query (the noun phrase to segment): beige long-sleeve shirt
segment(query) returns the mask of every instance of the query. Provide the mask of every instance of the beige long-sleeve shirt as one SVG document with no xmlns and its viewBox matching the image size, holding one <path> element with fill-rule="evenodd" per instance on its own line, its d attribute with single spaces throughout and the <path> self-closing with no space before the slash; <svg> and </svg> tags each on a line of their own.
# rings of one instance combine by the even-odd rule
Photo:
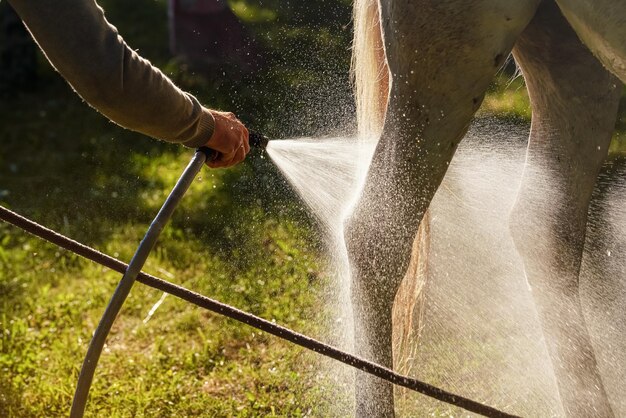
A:
<svg viewBox="0 0 626 418">
<path fill-rule="evenodd" d="M 111 120 L 124 127 L 157 138 L 194 147 L 204 145 L 212 135 L 214 128 L 214 120 L 210 112 L 201 106 L 195 97 L 180 90 L 159 70 L 128 47 L 113 25 L 108 23 L 101 8 L 92 0 L 8 0 L 24 22 L 50 62 L 84 100 Z"/>
</svg>

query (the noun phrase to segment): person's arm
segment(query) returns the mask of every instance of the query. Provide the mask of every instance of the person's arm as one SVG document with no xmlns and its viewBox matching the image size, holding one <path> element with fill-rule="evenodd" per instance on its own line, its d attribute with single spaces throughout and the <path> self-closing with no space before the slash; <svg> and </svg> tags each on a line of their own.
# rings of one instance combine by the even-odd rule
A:
<svg viewBox="0 0 626 418">
<path fill-rule="evenodd" d="M 9 0 L 28 28 L 48 59 L 85 101 L 113 121 L 124 127 L 170 142 L 180 143 L 190 147 L 211 146 L 222 153 L 220 161 L 213 166 L 225 166 L 243 159 L 248 150 L 248 133 L 244 126 L 232 116 L 211 111 L 205 108 L 191 95 L 180 90 L 160 71 L 127 46 L 115 28 L 105 20 L 103 10 L 92 0 Z"/>
</svg>

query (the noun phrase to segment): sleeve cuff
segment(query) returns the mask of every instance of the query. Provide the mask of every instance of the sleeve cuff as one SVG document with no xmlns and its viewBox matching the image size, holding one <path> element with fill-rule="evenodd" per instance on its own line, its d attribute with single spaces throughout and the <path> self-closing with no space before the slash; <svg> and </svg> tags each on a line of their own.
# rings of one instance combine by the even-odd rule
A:
<svg viewBox="0 0 626 418">
<path fill-rule="evenodd" d="M 199 106 L 199 111 L 195 129 L 192 137 L 182 142 L 183 145 L 190 148 L 197 148 L 205 145 L 213 135 L 215 127 L 215 121 L 213 116 L 209 110 L 200 105 L 198 101 L 194 99 L 194 106 Z"/>
</svg>

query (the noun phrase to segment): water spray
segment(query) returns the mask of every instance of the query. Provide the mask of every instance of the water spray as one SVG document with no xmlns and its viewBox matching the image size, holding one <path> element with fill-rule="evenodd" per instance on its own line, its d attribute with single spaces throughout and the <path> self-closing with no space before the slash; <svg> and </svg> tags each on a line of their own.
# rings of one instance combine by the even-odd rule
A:
<svg viewBox="0 0 626 418">
<path fill-rule="evenodd" d="M 106 338 L 113 322 L 130 290 L 135 280 L 161 291 L 169 293 L 195 305 L 251 326 L 312 351 L 333 359 L 394 384 L 422 394 L 434 399 L 489 417 L 517 418 L 516 416 L 434 386 L 417 379 L 400 374 L 392 370 L 266 320 L 166 281 L 142 272 L 141 269 L 158 236 L 191 183 L 207 159 L 217 157 L 216 151 L 208 149 L 198 149 L 146 233 L 129 265 L 44 227 L 0 205 L 0 219 L 85 258 L 124 274 L 108 305 L 91 342 L 81 372 L 71 411 L 69 417 L 82 417 L 95 369 Z M 257 134 L 251 134 L 251 143 L 253 147 L 264 148 L 268 142 L 266 138 Z M 278 145 L 290 141 L 278 141 Z"/>
<path fill-rule="evenodd" d="M 70 418 L 83 418 L 86 404 L 96 367 L 107 337 L 120 310 L 159 236 L 179 203 L 205 162 L 216 159 L 219 155 L 217 151 L 206 147 L 202 147 L 197 150 L 170 193 L 145 234 L 113 294 L 95 331 L 86 354 L 79 377 L 70 413 Z M 255 132 L 249 132 L 249 142 L 251 147 L 265 149 L 269 141 L 266 137 Z"/>
</svg>

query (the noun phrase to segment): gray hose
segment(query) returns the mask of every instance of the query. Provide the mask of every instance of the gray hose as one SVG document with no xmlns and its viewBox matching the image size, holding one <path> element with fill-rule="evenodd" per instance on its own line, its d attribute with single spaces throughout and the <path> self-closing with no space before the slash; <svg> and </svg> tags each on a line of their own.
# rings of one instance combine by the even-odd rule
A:
<svg viewBox="0 0 626 418">
<path fill-rule="evenodd" d="M 207 153 L 203 150 L 197 150 L 145 234 L 107 306 L 91 341 L 79 376 L 70 414 L 70 418 L 82 418 L 84 413 L 88 396 L 96 367 L 104 345 L 113 323 L 129 293 L 137 277 L 163 229 L 180 201 L 207 159 Z"/>
</svg>

